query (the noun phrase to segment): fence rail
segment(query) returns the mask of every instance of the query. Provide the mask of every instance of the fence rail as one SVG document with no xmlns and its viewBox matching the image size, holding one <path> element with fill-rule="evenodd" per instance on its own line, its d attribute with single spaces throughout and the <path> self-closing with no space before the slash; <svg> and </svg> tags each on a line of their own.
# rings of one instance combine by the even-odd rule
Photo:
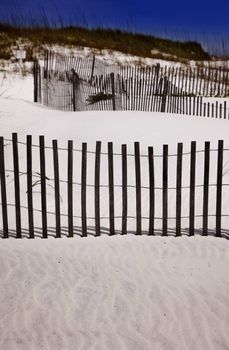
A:
<svg viewBox="0 0 229 350">
<path fill-rule="evenodd" d="M 69 140 L 67 149 L 59 149 L 57 140 L 53 140 L 52 147 L 45 146 L 45 136 L 40 136 L 38 145 L 32 145 L 32 137 L 28 135 L 25 142 L 19 142 L 17 134 L 13 134 L 11 142 L 7 139 L 0 137 L 0 164 L 1 208 L 0 227 L 2 238 L 9 238 L 14 230 L 17 238 L 21 238 L 26 230 L 28 238 L 35 238 L 37 227 L 41 227 L 43 239 L 50 235 L 50 228 L 54 226 L 56 238 L 61 237 L 66 230 L 69 237 L 73 237 L 77 232 L 84 237 L 92 233 L 96 236 L 100 236 L 104 229 L 111 235 L 118 233 L 124 234 L 131 232 L 140 235 L 144 233 L 149 235 L 160 234 L 164 236 L 170 235 L 172 229 L 173 235 L 178 236 L 184 233 L 191 236 L 200 230 L 204 236 L 213 232 L 216 237 L 228 236 L 229 210 L 227 205 L 229 198 L 229 185 L 226 181 L 225 174 L 225 167 L 228 163 L 229 150 L 225 148 L 222 140 L 218 141 L 218 149 L 210 149 L 210 143 L 206 141 L 204 150 L 196 150 L 196 142 L 192 141 L 190 152 L 184 152 L 182 143 L 177 144 L 177 154 L 170 154 L 168 146 L 164 145 L 162 154 L 154 154 L 154 147 L 148 147 L 148 154 L 141 154 L 140 143 L 134 142 L 134 153 L 128 154 L 127 145 L 122 145 L 120 154 L 114 152 L 113 143 L 109 142 L 107 146 L 107 152 L 102 152 L 102 142 L 96 142 L 95 152 L 88 151 L 88 144 L 83 143 L 81 149 L 74 149 L 73 141 Z M 9 159 L 12 159 L 13 170 L 9 169 L 10 165 Z M 197 174 L 200 168 L 204 169 L 203 173 Z M 79 169 L 76 177 L 74 169 Z M 21 172 L 24 163 L 27 167 Z M 183 182 L 189 178 L 188 185 Z M 169 183 L 172 177 L 174 185 Z M 188 222 L 184 227 L 183 220 Z M 171 199 L 171 190 L 174 195 Z M 122 181 L 117 183 L 117 178 Z M 187 207 L 184 211 L 184 203 Z M 52 204 L 50 208 L 50 197 Z"/>
</svg>

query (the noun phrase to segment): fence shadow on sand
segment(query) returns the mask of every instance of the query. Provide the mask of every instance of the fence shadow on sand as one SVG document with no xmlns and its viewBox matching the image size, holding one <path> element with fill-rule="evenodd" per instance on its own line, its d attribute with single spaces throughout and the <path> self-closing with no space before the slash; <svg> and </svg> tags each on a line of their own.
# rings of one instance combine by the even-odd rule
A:
<svg viewBox="0 0 229 350">
<path fill-rule="evenodd" d="M 115 233 L 112 235 L 110 233 L 110 229 L 106 227 L 101 227 L 100 236 L 96 236 L 96 230 L 94 226 L 88 226 L 87 236 L 92 237 L 112 236 L 122 235 L 122 236 L 130 235 L 136 235 L 136 231 L 131 230 L 127 230 L 127 233 L 124 235 L 121 230 L 115 230 Z M 48 227 L 48 238 L 69 238 L 69 230 L 67 226 L 63 226 L 61 229 L 61 237 L 56 237 L 56 227 Z M 83 238 L 82 232 L 82 228 L 79 226 L 73 226 L 73 237 L 78 237 Z M 40 238 L 40 239 L 44 238 L 42 234 L 42 227 L 34 227 L 34 238 Z M 31 239 L 29 236 L 29 230 L 25 228 L 22 228 L 22 232 L 21 239 Z M 180 237 L 194 237 L 189 235 L 189 228 L 182 228 Z M 176 228 L 172 229 L 168 229 L 167 235 L 166 237 L 176 237 Z M 8 238 L 17 238 L 17 232 L 13 228 L 9 230 Z M 221 234 L 221 238 L 229 239 L 229 230 L 225 229 L 222 229 Z M 163 237 L 163 230 L 156 229 L 153 236 L 158 237 Z M 216 230 L 209 228 L 207 236 L 215 237 Z M 201 228 L 195 230 L 194 236 L 204 236 Z M 151 236 L 148 231 L 142 231 L 141 236 Z M 3 230 L 0 230 L 0 238 L 4 239 L 4 234 Z"/>
</svg>

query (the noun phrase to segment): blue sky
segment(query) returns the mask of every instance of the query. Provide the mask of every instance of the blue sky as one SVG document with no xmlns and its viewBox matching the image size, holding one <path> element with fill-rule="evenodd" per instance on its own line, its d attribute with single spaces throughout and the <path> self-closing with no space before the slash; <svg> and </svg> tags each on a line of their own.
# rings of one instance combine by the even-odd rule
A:
<svg viewBox="0 0 229 350">
<path fill-rule="evenodd" d="M 119 27 L 138 31 L 155 33 L 170 36 L 183 36 L 188 39 L 189 37 L 193 38 L 202 35 L 214 35 L 229 36 L 229 0 L 220 0 L 212 2 L 205 0 L 192 0 L 190 1 L 180 0 L 84 0 L 13 0 L 0 0 L 0 20 L 7 18 L 8 13 L 25 13 L 32 12 L 36 15 L 41 13 L 41 9 L 44 9 L 50 19 L 55 21 L 58 12 L 64 20 L 74 22 L 76 18 L 80 18 L 83 23 L 87 23 L 82 19 L 85 18 L 90 25 L 102 25 L 112 27 Z"/>
</svg>

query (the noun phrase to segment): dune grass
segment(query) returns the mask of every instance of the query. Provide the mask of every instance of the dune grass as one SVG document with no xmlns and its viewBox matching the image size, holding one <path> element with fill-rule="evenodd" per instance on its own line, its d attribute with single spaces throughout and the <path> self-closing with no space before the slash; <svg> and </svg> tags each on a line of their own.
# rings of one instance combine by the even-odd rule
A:
<svg viewBox="0 0 229 350">
<path fill-rule="evenodd" d="M 114 50 L 141 57 L 157 58 L 178 61 L 184 61 L 192 59 L 200 61 L 210 59 L 210 55 L 206 52 L 198 42 L 190 41 L 177 41 L 159 38 L 154 36 L 112 29 L 96 28 L 94 29 L 77 26 L 51 27 L 46 25 L 36 26 L 21 26 L 13 24 L 0 23 L 0 58 L 9 59 L 12 55 L 11 47 L 21 42 L 27 45 L 27 59 L 31 59 L 33 55 L 33 50 L 41 48 L 46 45 L 65 45 L 75 47 L 77 46 L 95 48 L 100 50 L 103 49 Z"/>
</svg>

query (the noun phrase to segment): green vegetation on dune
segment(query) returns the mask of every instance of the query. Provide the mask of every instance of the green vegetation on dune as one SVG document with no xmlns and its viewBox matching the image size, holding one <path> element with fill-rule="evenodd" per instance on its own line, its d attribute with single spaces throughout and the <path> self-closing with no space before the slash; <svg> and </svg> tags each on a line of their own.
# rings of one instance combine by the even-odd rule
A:
<svg viewBox="0 0 229 350">
<path fill-rule="evenodd" d="M 21 27 L 4 24 L 0 24 L 0 58 L 8 59 L 12 56 L 11 47 L 17 43 L 19 39 L 23 42 L 29 42 L 28 47 L 30 51 L 29 56 L 32 56 L 33 49 L 52 44 L 77 46 L 94 48 L 99 49 L 106 49 L 119 51 L 140 57 L 161 58 L 181 61 L 193 59 L 198 61 L 203 60 L 210 59 L 209 53 L 205 52 L 199 43 L 195 42 L 184 42 L 158 38 L 154 36 L 128 32 L 119 30 L 103 29 L 90 29 L 79 27 L 71 27 L 73 26 L 59 28 L 41 27 Z"/>
</svg>

